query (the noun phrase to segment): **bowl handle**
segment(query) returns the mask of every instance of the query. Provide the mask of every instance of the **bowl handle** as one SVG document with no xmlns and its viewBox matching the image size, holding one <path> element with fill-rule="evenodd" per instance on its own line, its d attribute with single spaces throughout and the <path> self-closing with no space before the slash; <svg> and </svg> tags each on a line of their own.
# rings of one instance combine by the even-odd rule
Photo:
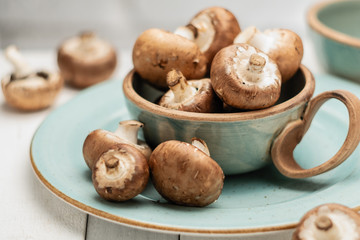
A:
<svg viewBox="0 0 360 240">
<path fill-rule="evenodd" d="M 330 170 L 336 167 L 348 158 L 356 148 L 360 140 L 360 100 L 353 94 L 344 90 L 335 90 L 331 91 L 323 92 L 311 100 L 309 102 L 302 118 L 289 123 L 285 127 L 279 135 L 274 141 L 271 150 L 271 154 L 273 162 L 277 169 L 284 175 L 291 178 L 304 178 L 314 176 Z M 344 103 L 347 108 L 349 115 L 349 126 L 347 136 L 342 146 L 336 154 L 330 159 L 322 164 L 310 169 L 304 169 L 298 165 L 293 156 L 293 152 L 295 148 L 309 128 L 312 120 L 321 105 L 331 98 L 337 99 Z"/>
</svg>

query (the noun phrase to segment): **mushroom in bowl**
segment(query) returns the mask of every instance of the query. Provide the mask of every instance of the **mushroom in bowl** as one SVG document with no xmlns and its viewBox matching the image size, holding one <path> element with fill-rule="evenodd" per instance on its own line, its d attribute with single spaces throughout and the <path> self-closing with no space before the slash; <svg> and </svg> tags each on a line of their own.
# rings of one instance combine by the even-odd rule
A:
<svg viewBox="0 0 360 240">
<path fill-rule="evenodd" d="M 302 60 L 303 54 L 303 46 L 301 38 L 294 32 L 290 30 L 286 29 L 268 29 L 263 32 L 259 31 L 257 28 L 252 26 L 247 28 L 243 31 L 234 39 L 234 43 L 246 43 L 251 45 L 259 49 L 265 53 L 271 58 L 275 61 L 279 68 L 282 78 L 282 82 L 285 82 L 291 78 L 298 70 Z"/>
<path fill-rule="evenodd" d="M 262 109 L 229 113 L 202 113 L 181 111 L 158 106 L 157 101 L 164 93 L 150 84 L 133 70 L 126 76 L 123 82 L 123 90 L 127 107 L 131 117 L 144 123 L 143 133 L 146 141 L 153 149 L 163 142 L 174 139 L 185 142 L 194 136 L 204 140 L 211 150 L 211 156 L 221 167 L 226 175 L 237 174 L 252 171 L 263 167 L 273 162 L 278 169 L 286 176 L 296 178 L 302 178 L 316 175 L 334 168 L 347 159 L 355 149 L 360 140 L 359 116 L 360 112 L 360 100 L 352 93 L 342 90 L 335 90 L 321 93 L 316 97 L 312 99 L 315 87 L 314 75 L 302 64 L 296 74 L 281 86 L 281 93 L 279 99 L 274 105 Z M 293 151 L 308 129 L 314 116 L 322 104 L 332 98 L 340 100 L 348 109 L 350 117 L 348 135 L 343 145 L 331 160 L 311 169 L 304 169 L 294 160 Z"/>
<path fill-rule="evenodd" d="M 203 10 L 197 13 L 190 21 L 187 25 L 177 28 L 174 33 L 182 36 L 186 38 L 195 42 L 199 46 L 200 50 L 206 57 L 208 61 L 208 66 L 211 67 L 212 60 L 218 51 L 223 48 L 233 43 L 235 37 L 239 34 L 241 30 L 238 22 L 235 16 L 228 10 L 224 8 L 220 7 L 211 7 Z"/>
</svg>

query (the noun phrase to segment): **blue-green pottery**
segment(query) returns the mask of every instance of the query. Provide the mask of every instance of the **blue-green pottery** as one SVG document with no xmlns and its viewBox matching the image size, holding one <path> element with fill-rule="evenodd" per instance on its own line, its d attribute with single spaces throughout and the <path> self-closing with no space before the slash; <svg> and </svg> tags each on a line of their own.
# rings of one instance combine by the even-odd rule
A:
<svg viewBox="0 0 360 240">
<path fill-rule="evenodd" d="M 287 138 L 287 141 L 277 141 L 282 130 L 291 123 L 304 117 L 304 111 L 313 94 L 315 86 L 315 81 L 309 70 L 301 65 L 296 75 L 282 86 L 280 99 L 274 106 L 259 110 L 230 113 L 198 113 L 175 110 L 162 107 L 154 103 L 163 93 L 152 87 L 135 72 L 131 71 L 124 79 L 123 88 L 127 107 L 132 117 L 144 123 L 143 133 L 146 141 L 151 147 L 155 147 L 161 143 L 173 139 L 190 143 L 191 138 L 196 137 L 204 140 L 209 148 L 210 155 L 221 167 L 226 175 L 245 173 L 259 169 L 267 165 L 273 161 L 278 169 L 285 175 L 291 177 L 305 177 L 314 175 L 315 173 L 308 171 L 307 175 L 301 175 L 302 167 L 293 162 L 292 149 L 290 149 L 303 133 L 298 133 L 290 138 L 280 135 L 280 139 Z M 354 139 L 346 141 L 353 146 L 343 149 L 348 155 L 357 145 L 359 138 L 355 133 L 359 130 L 350 129 Z M 296 168 L 296 175 L 291 174 L 291 170 Z M 311 123 L 311 119 L 305 119 L 301 122 L 307 122 Z M 360 109 L 359 100 L 353 97 Z M 360 111 L 355 108 L 356 115 L 360 115 Z M 332 97 L 338 98 L 339 93 L 335 93 Z M 351 120 L 357 124 L 356 118 Z M 290 131 L 290 135 L 294 133 Z"/>
<path fill-rule="evenodd" d="M 320 61 L 329 72 L 348 78 L 355 81 L 360 82 L 360 6 L 360 1 L 356 0 L 346 1 L 331 1 L 323 2 L 312 7 L 308 13 L 308 23 L 310 27 L 310 34 L 313 40 L 316 51 Z"/>
<path fill-rule="evenodd" d="M 256 234 L 258 239 L 260 234 L 266 239 L 266 232 L 294 228 L 305 212 L 321 204 L 332 202 L 341 204 L 360 210 L 360 170 L 359 151 L 355 151 L 343 164 L 331 171 L 321 175 L 305 179 L 290 179 L 283 176 L 271 165 L 254 172 L 226 177 L 222 193 L 216 202 L 204 208 L 178 206 L 166 202 L 156 191 L 150 183 L 145 191 L 130 201 L 119 203 L 110 202 L 103 199 L 96 193 L 91 180 L 91 173 L 82 156 L 82 145 L 87 135 L 95 129 L 115 130 L 119 121 L 130 119 L 121 90 L 121 81 L 117 80 L 102 83 L 83 91 L 73 99 L 50 114 L 36 131 L 31 146 L 31 161 L 35 174 L 48 189 L 69 204 L 81 210 L 106 220 L 142 229 L 155 231 L 186 232 L 190 234 L 209 234 L 213 237 L 226 235 L 230 237 L 242 233 Z M 311 167 L 332 156 L 345 140 L 348 124 L 347 111 L 339 101 L 329 101 L 319 111 L 315 117 L 309 131 L 295 150 L 294 156 L 304 167 Z M 317 84 L 315 94 L 338 88 L 350 90 L 360 97 L 360 86 L 348 81 L 327 75 L 316 76 Z"/>
</svg>

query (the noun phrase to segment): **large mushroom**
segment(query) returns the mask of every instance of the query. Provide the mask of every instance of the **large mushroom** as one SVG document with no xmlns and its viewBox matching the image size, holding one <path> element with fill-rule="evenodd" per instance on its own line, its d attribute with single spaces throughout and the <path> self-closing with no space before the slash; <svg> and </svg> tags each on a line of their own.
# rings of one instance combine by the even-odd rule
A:
<svg viewBox="0 0 360 240">
<path fill-rule="evenodd" d="M 112 75 L 116 67 L 117 61 L 116 51 L 109 43 L 102 39 L 101 39 L 91 32 L 85 32 L 77 36 L 68 39 L 61 44 L 58 50 L 58 54 L 57 59 L 59 68 L 62 75 L 66 82 L 75 87 L 80 88 L 84 88 L 106 80 Z"/>
<path fill-rule="evenodd" d="M 5 76 L 2 80 L 1 83 L 3 93 L 8 104 L 20 110 L 31 111 L 39 110 L 50 106 L 54 101 L 63 86 L 63 80 L 59 74 L 55 72 L 51 72 L 43 70 L 39 71 L 34 71 L 29 65 L 15 46 L 11 45 L 5 49 L 5 56 L 9 62 L 13 65 L 14 69 L 13 73 Z"/>
<path fill-rule="evenodd" d="M 212 88 L 210 79 L 206 78 L 198 80 L 189 80 L 188 82 L 181 72 L 177 70 L 171 70 L 167 75 L 167 83 L 170 89 L 170 90 L 165 93 L 159 101 L 159 105 L 167 108 L 179 110 L 183 111 L 196 112 L 208 113 L 216 111 L 220 107 L 219 101 L 214 92 Z"/>
<path fill-rule="evenodd" d="M 210 204 L 217 200 L 222 190 L 224 182 L 224 175 L 221 168 L 210 156 L 209 151 L 204 141 L 195 137 L 191 144 L 175 140 L 166 141 L 156 147 L 150 157 L 149 164 L 152 175 L 152 181 L 157 191 L 166 199 L 176 204 L 188 206 L 193 206 L 202 207 Z"/>
<path fill-rule="evenodd" d="M 116 201 L 126 201 L 136 196 L 144 190 L 147 184 L 149 177 L 149 169 L 147 160 L 141 152 L 133 146 L 126 144 L 116 144 L 103 153 L 95 164 L 93 169 L 92 176 L 93 185 L 100 196 L 107 200 Z"/>
<path fill-rule="evenodd" d="M 352 209 L 340 204 L 330 203 L 332 204 L 324 204 L 314 208 L 307 212 L 303 217 L 299 223 L 293 235 L 292 240 L 340 240 L 344 239 L 353 240 L 360 240 L 360 216 L 357 212 Z"/>
<path fill-rule="evenodd" d="M 281 76 L 276 63 L 263 52 L 247 44 L 235 44 L 224 48 L 218 52 L 213 61 L 210 74 L 212 85 L 215 91 L 225 104 L 235 108 L 248 110 L 265 108 L 274 105 L 280 96 L 281 88 Z"/>
<path fill-rule="evenodd" d="M 87 136 L 83 144 L 83 156 L 86 163 L 88 167 L 92 170 L 94 165 L 101 155 L 106 151 L 113 145 L 117 143 L 122 143 L 130 145 L 136 148 L 144 155 L 146 159 L 149 159 L 152 151 L 148 145 L 145 142 L 138 139 L 138 131 L 143 125 L 142 123 L 134 120 L 127 120 L 119 123 L 118 128 L 113 132 L 101 129 L 94 130 Z"/>
<path fill-rule="evenodd" d="M 177 28 L 174 33 L 182 36 L 188 39 L 193 41 L 197 44 L 208 60 L 208 65 L 210 66 L 213 58 L 218 51 L 223 48 L 233 43 L 235 37 L 239 34 L 241 30 L 238 22 L 235 16 L 228 10 L 224 8 L 220 7 L 211 7 L 203 10 L 196 14 L 190 21 L 188 25 Z"/>
<path fill-rule="evenodd" d="M 247 28 L 243 31 L 235 38 L 234 43 L 246 43 L 251 45 L 259 49 L 265 53 L 276 62 L 278 66 L 282 76 L 282 82 L 286 82 L 288 80 L 296 73 L 300 66 L 303 55 L 303 46 L 301 38 L 297 34 L 290 30 L 286 29 L 269 29 L 262 32 L 257 29 L 258 28 L 252 26 Z"/>
<path fill-rule="evenodd" d="M 133 48 L 132 57 L 135 70 L 140 76 L 154 86 L 161 89 L 167 89 L 167 84 L 166 79 L 167 73 L 173 69 L 179 69 L 187 79 L 197 79 L 201 78 L 205 75 L 207 68 L 207 59 L 202 53 L 197 45 L 192 41 L 173 33 L 158 29 L 153 29 L 145 30 L 137 39 Z"/>
</svg>

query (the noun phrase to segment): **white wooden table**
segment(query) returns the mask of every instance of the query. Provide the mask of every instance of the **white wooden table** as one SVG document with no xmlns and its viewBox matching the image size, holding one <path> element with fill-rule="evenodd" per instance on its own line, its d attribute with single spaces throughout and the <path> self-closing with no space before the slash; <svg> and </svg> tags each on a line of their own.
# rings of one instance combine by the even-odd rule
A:
<svg viewBox="0 0 360 240">
<path fill-rule="evenodd" d="M 79 93 L 79 91 L 65 86 L 54 105 L 50 108 L 41 111 L 27 113 L 16 111 L 7 105 L 2 94 L 0 94 L 0 164 L 1 168 L 0 175 L 0 239 L 32 239 L 36 240 L 47 239 L 65 239 L 69 240 L 88 239 L 92 240 L 99 239 L 165 239 L 170 240 L 183 239 L 209 239 L 210 236 L 193 236 L 185 234 L 171 233 L 162 233 L 124 226 L 91 216 L 69 205 L 58 198 L 45 188 L 36 177 L 30 164 L 29 151 L 31 139 L 37 128 L 50 112 L 63 104 Z M 30 61 L 33 68 L 41 67 L 49 69 L 57 69 L 56 58 L 54 50 L 32 50 L 23 52 L 24 56 Z M 313 47 L 306 34 L 302 36 L 304 42 L 305 52 L 303 63 L 315 73 L 323 71 L 318 64 L 314 55 Z M 119 49 L 120 62 L 114 77 L 122 79 L 132 66 L 130 49 Z M 266 236 L 256 234 L 236 236 L 228 236 L 228 239 L 290 239 L 292 230 L 270 233 Z M 5 60 L 1 52 L 0 57 L 0 76 L 3 76 L 11 71 L 11 67 Z"/>
</svg>

